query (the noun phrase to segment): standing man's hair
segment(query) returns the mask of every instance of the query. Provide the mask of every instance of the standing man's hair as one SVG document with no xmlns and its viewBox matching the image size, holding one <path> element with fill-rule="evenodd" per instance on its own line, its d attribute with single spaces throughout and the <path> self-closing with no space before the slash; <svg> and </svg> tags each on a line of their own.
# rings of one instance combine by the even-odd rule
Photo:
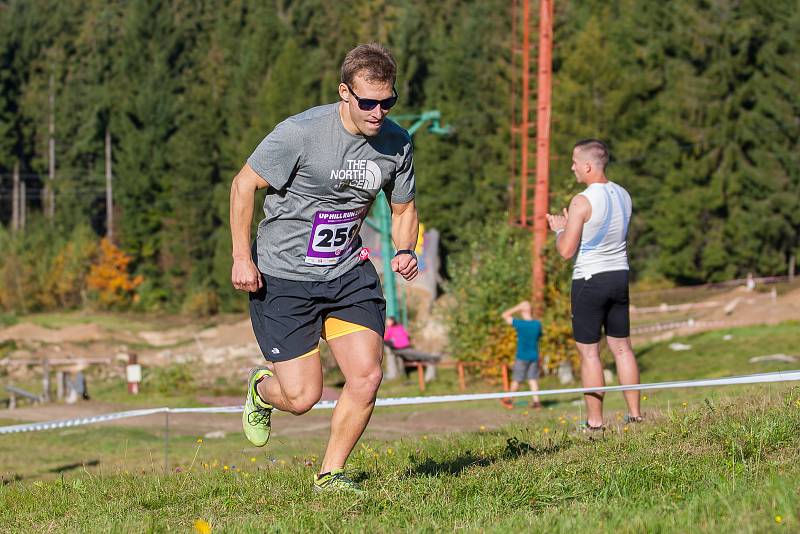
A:
<svg viewBox="0 0 800 534">
<path fill-rule="evenodd" d="M 388 49 L 377 43 L 361 44 L 353 49 L 346 55 L 341 68 L 341 82 L 351 86 L 356 75 L 362 71 L 367 82 L 386 82 L 394 84 L 396 76 L 396 61 Z"/>
<path fill-rule="evenodd" d="M 610 158 L 608 146 L 602 141 L 598 139 L 584 139 L 575 144 L 574 148 L 586 153 L 605 170 Z"/>
</svg>

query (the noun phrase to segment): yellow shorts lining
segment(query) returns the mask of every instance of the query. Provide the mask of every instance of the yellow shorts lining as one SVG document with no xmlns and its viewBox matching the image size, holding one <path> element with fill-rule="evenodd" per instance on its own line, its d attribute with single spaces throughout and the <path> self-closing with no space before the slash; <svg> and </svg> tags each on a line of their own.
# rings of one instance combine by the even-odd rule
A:
<svg viewBox="0 0 800 534">
<path fill-rule="evenodd" d="M 329 316 L 325 320 L 321 337 L 327 341 L 353 333 L 364 330 L 369 330 L 367 327 Z"/>
<path fill-rule="evenodd" d="M 319 347 L 317 346 L 308 352 L 297 357 L 292 359 L 299 359 L 311 356 L 319 353 Z"/>
</svg>

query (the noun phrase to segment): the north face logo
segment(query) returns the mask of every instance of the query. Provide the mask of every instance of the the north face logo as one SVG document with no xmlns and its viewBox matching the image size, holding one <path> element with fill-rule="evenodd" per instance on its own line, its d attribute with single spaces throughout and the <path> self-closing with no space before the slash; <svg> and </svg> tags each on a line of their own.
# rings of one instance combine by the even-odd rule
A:
<svg viewBox="0 0 800 534">
<path fill-rule="evenodd" d="M 382 174 L 380 168 L 374 161 L 368 160 L 346 160 L 346 169 L 331 170 L 330 180 L 338 180 L 340 187 L 348 186 L 366 190 L 380 189 L 382 182 Z"/>
</svg>

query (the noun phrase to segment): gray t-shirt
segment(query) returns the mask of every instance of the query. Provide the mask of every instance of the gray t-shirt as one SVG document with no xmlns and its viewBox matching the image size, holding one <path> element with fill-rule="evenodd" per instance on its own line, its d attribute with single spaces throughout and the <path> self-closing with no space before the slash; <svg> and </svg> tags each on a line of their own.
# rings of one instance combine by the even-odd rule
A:
<svg viewBox="0 0 800 534">
<path fill-rule="evenodd" d="M 392 203 L 407 203 L 415 197 L 415 181 L 411 141 L 407 131 L 386 119 L 378 135 L 370 138 L 352 134 L 343 127 L 337 103 L 315 107 L 285 120 L 264 138 L 247 161 L 254 171 L 269 183 L 264 206 L 265 217 L 259 224 L 256 244 L 258 269 L 263 273 L 282 279 L 309 281 L 328 281 L 339 277 L 358 264 L 361 245 L 359 230 L 379 190 L 383 189 Z"/>
</svg>

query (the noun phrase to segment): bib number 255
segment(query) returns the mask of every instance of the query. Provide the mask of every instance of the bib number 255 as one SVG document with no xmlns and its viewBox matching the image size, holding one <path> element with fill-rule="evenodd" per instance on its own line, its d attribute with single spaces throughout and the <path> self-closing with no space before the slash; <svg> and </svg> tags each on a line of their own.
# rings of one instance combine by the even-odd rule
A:
<svg viewBox="0 0 800 534">
<path fill-rule="evenodd" d="M 315 214 L 305 262 L 310 264 L 321 265 L 335 265 L 344 258 L 348 256 L 362 223 L 366 211 L 362 210 L 321 212 Z"/>
</svg>

